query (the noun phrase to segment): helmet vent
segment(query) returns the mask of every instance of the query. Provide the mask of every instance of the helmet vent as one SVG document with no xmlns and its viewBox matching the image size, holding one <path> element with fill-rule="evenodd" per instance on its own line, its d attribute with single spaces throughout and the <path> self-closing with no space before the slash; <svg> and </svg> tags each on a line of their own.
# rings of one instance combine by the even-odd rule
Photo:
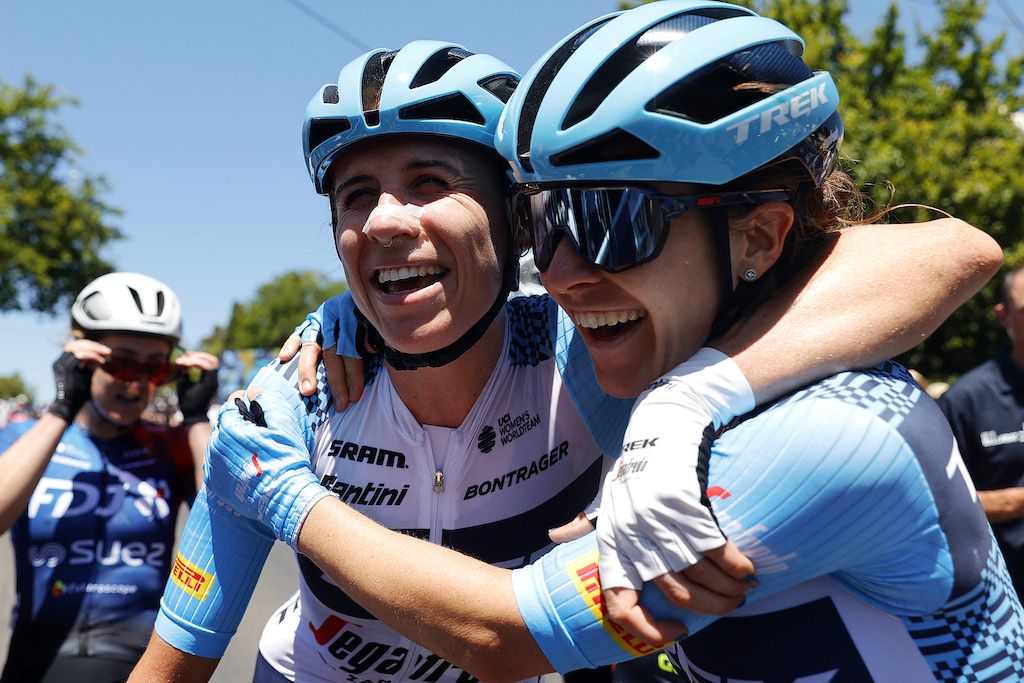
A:
<svg viewBox="0 0 1024 683">
<path fill-rule="evenodd" d="M 582 30 L 564 42 L 541 67 L 532 82 L 523 102 L 517 133 L 517 157 L 524 168 L 529 172 L 533 170 L 529 157 L 532 135 L 540 105 L 552 82 L 570 56 L 592 35 L 602 26 L 614 17 L 610 17 Z"/>
<path fill-rule="evenodd" d="M 335 119 L 318 119 L 311 121 L 310 126 L 308 147 L 311 151 L 326 140 L 349 130 L 351 125 L 348 119 L 344 118 L 339 118 Z"/>
<path fill-rule="evenodd" d="M 451 47 L 440 50 L 429 57 L 423 64 L 410 83 L 410 88 L 415 88 L 438 81 L 453 67 L 462 60 L 474 54 L 464 49 Z"/>
<path fill-rule="evenodd" d="M 443 119 L 464 121 L 481 125 L 485 124 L 485 119 L 477 108 L 461 93 L 452 93 L 447 95 L 405 107 L 399 110 L 399 119 L 421 119 L 432 120 Z"/>
<path fill-rule="evenodd" d="M 381 92 L 383 84 L 397 51 L 389 51 L 376 54 L 367 59 L 363 72 L 362 81 L 362 108 L 368 125 L 377 125 L 379 121 L 379 108 Z M 372 113 L 376 115 L 377 119 L 376 123 L 371 123 Z"/>
<path fill-rule="evenodd" d="M 621 129 L 615 129 L 563 152 L 551 156 L 550 160 L 553 166 L 564 166 L 580 164 L 659 158 L 660 154 L 657 150 L 635 136 Z"/>
<path fill-rule="evenodd" d="M 82 311 L 90 318 L 95 321 L 99 321 L 110 318 L 112 313 L 103 296 L 100 292 L 94 292 L 85 299 L 82 303 Z"/>
<path fill-rule="evenodd" d="M 337 85 L 326 85 L 322 93 L 322 102 L 325 104 L 338 104 L 340 100 L 339 91 Z"/>
<path fill-rule="evenodd" d="M 694 30 L 714 22 L 719 18 L 700 14 L 690 13 L 673 16 L 651 27 L 612 54 L 590 77 L 569 109 L 561 125 L 563 130 L 589 117 L 618 85 L 621 81 L 662 48 Z"/>
<path fill-rule="evenodd" d="M 814 74 L 799 57 L 794 55 L 786 45 L 779 43 L 769 43 L 742 50 L 697 71 L 658 94 L 646 106 L 647 110 L 691 120 L 703 124 L 713 122 L 764 99 L 772 94 L 771 90 L 740 87 L 753 82 L 786 87 L 810 78 Z"/>
<path fill-rule="evenodd" d="M 490 77 L 478 82 L 479 86 L 495 95 L 502 102 L 506 104 L 519 83 L 519 78 L 511 74 L 503 74 Z"/>
<path fill-rule="evenodd" d="M 128 287 L 130 293 L 138 309 L 139 313 L 145 315 L 141 299 L 136 289 Z"/>
<path fill-rule="evenodd" d="M 155 315 L 158 317 L 162 315 L 164 309 L 165 301 L 165 296 L 163 291 L 158 291 L 156 297 L 157 309 Z"/>
</svg>

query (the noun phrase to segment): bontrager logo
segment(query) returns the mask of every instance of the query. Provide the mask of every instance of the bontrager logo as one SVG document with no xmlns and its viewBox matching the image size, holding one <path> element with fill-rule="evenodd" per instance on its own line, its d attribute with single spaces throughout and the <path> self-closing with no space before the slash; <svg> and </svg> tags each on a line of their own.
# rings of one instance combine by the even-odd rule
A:
<svg viewBox="0 0 1024 683">
<path fill-rule="evenodd" d="M 484 453 L 489 453 L 494 447 L 496 443 L 496 433 L 493 427 L 489 425 L 485 425 L 478 435 L 478 449 Z"/>
<path fill-rule="evenodd" d="M 506 487 L 510 488 L 543 472 L 564 458 L 568 453 L 569 444 L 566 440 L 531 462 L 528 466 L 523 466 L 506 473 L 502 476 L 468 486 L 463 500 L 467 500 L 479 496 L 484 496 L 494 491 L 502 490 Z"/>
<path fill-rule="evenodd" d="M 742 144 L 750 137 L 751 125 L 757 123 L 758 127 L 757 133 L 763 135 L 771 131 L 774 127 L 788 123 L 792 120 L 809 115 L 813 110 L 829 101 L 825 92 L 826 84 L 822 83 L 817 86 L 804 91 L 787 100 L 764 111 L 753 115 L 727 127 L 727 130 L 735 132 L 735 141 L 737 145 Z"/>
<path fill-rule="evenodd" d="M 328 474 L 323 476 L 320 484 L 335 493 L 343 502 L 354 505 L 377 506 L 400 506 L 409 490 L 409 484 L 404 485 L 401 489 L 387 488 L 383 482 L 375 483 L 369 482 L 363 485 L 358 485 L 340 481 L 337 476 Z"/>
<path fill-rule="evenodd" d="M 341 440 L 333 440 L 327 453 L 329 457 L 345 458 L 351 461 L 392 468 L 407 469 L 405 453 Z"/>
</svg>

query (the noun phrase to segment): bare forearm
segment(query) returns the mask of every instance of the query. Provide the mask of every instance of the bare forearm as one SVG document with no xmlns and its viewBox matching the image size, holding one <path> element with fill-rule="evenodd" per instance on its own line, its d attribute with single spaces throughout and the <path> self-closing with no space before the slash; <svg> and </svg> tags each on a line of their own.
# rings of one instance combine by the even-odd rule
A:
<svg viewBox="0 0 1024 683">
<path fill-rule="evenodd" d="M 334 499 L 325 499 L 315 506 L 302 526 L 298 548 L 366 609 L 399 632 L 485 681 L 513 681 L 553 670 L 522 621 L 514 599 L 510 571 L 496 568 L 448 549 L 385 529 Z"/>
<path fill-rule="evenodd" d="M 41 418 L 0 456 L 0 535 L 10 528 L 25 509 L 35 488 L 68 426 L 64 420 L 50 413 L 44 413 Z"/>
<path fill-rule="evenodd" d="M 204 420 L 190 424 L 187 428 L 187 436 L 193 460 L 197 492 L 202 486 L 202 466 L 205 458 L 207 445 L 212 431 L 212 427 L 209 421 Z"/>
<path fill-rule="evenodd" d="M 943 219 L 922 224 L 857 226 L 840 234 L 822 265 L 764 303 L 754 314 L 711 345 L 733 357 L 748 379 L 760 404 L 822 377 L 846 369 L 869 366 L 910 349 L 934 331 L 957 307 L 979 290 L 998 269 L 1002 251 L 989 236 L 956 219 Z"/>
<path fill-rule="evenodd" d="M 143 656 L 137 664 L 128 680 L 131 683 L 203 683 L 211 678 L 220 660 L 202 657 L 185 653 L 174 648 L 154 633 Z"/>
<path fill-rule="evenodd" d="M 1024 487 L 1012 487 L 1012 488 L 978 491 L 979 499 L 984 510 L 990 522 L 995 523 L 1003 522 L 1024 517 Z"/>
</svg>

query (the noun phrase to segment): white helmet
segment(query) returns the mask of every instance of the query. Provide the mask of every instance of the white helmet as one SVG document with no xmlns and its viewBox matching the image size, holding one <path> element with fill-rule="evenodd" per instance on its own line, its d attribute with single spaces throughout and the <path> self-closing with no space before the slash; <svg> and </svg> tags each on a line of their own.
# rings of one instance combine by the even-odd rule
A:
<svg viewBox="0 0 1024 683">
<path fill-rule="evenodd" d="M 136 273 L 117 272 L 104 275 L 91 282 L 80 292 L 71 308 L 72 322 L 87 332 L 119 332 L 150 335 L 169 339 L 176 344 L 181 339 L 181 307 L 178 298 L 167 285 L 151 277 Z"/>
</svg>

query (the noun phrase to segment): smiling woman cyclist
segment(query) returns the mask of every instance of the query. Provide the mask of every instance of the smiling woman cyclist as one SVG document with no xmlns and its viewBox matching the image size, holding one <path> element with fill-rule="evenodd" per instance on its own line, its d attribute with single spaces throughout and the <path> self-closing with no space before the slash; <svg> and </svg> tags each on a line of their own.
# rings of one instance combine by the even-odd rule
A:
<svg viewBox="0 0 1024 683">
<path fill-rule="evenodd" d="M 217 358 L 202 352 L 183 353 L 172 363 L 169 355 L 181 338 L 181 310 L 177 296 L 163 283 L 137 273 L 111 273 L 94 280 L 79 295 L 71 308 L 72 338 L 54 365 L 56 398 L 39 420 L 19 423 L 0 431 L 0 533 L 11 528 L 16 560 L 17 598 L 8 657 L 2 681 L 124 680 L 142 653 L 154 621 L 164 580 L 169 570 L 177 508 L 193 498 L 210 429 L 206 413 L 217 388 Z M 158 385 L 176 379 L 183 424 L 178 427 L 155 426 L 140 419 Z M 194 382 L 186 372 L 195 367 L 200 374 Z"/>
</svg>

